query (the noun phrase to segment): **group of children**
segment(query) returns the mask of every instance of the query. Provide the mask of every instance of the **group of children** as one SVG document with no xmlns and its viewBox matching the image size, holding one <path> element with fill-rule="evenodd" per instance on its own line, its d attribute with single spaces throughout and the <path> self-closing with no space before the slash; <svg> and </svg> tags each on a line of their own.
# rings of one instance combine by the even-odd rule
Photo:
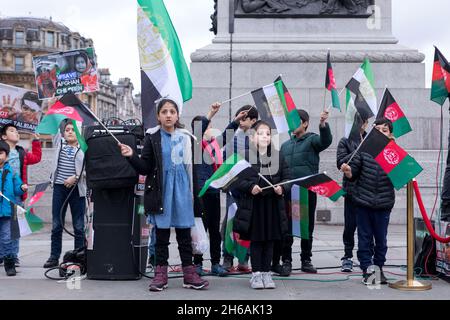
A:
<svg viewBox="0 0 450 320">
<path fill-rule="evenodd" d="M 292 273 L 291 198 L 289 181 L 318 173 L 320 160 L 319 153 L 331 146 L 332 138 L 326 110 L 320 114 L 319 134 L 308 132 L 310 121 L 307 111 L 298 110 L 302 123 L 278 151 L 272 142 L 272 129 L 269 123 L 258 119 L 258 110 L 253 106 L 244 106 L 237 111 L 235 118 L 220 136 L 215 133 L 210 122 L 220 108 L 220 103 L 213 104 L 207 116 L 197 116 L 191 121 L 192 133 L 180 123 L 178 105 L 170 99 L 162 99 L 157 106 L 158 126 L 147 131 L 141 156 L 136 155 L 130 146 L 119 144 L 121 152 L 138 173 L 147 176 L 145 184 L 144 208 L 155 231 L 155 246 L 151 260 L 155 268 L 155 275 L 150 285 L 150 291 L 161 291 L 168 287 L 168 268 L 170 228 L 175 228 L 183 274 L 183 287 L 197 289 L 208 288 L 209 282 L 202 278 L 202 255 L 194 255 L 191 243 L 191 232 L 195 217 L 202 217 L 210 236 L 211 272 L 222 277 L 231 270 L 234 256 L 224 252 L 224 264 L 220 264 L 222 239 L 220 228 L 220 191 L 210 187 L 202 198 L 197 196 L 206 182 L 231 154 L 237 153 L 248 161 L 253 169 L 244 177 L 232 183 L 228 191 L 236 201 L 237 207 L 233 230 L 243 240 L 250 240 L 249 256 L 252 270 L 251 287 L 255 289 L 271 289 L 276 287 L 271 272 L 287 277 Z M 390 213 L 395 202 L 395 193 L 389 178 L 370 155 L 355 151 L 361 141 L 353 141 L 343 138 L 338 145 L 337 166 L 344 173 L 345 205 L 345 224 L 344 235 L 345 255 L 342 260 L 342 272 L 353 271 L 352 253 L 354 245 L 354 232 L 358 227 L 358 258 L 363 274 L 363 283 L 370 284 L 370 266 L 383 267 L 387 250 L 386 239 Z M 64 200 L 68 197 L 74 221 L 75 237 L 75 249 L 84 245 L 83 235 L 86 187 L 82 164 L 84 155 L 78 144 L 72 123 L 68 121 L 63 128 L 63 140 L 59 135 L 55 141 L 57 146 L 53 176 L 53 221 L 51 254 L 44 268 L 58 266 L 61 249 L 62 223 L 67 205 L 62 209 Z M 20 136 L 13 125 L 3 127 L 0 148 L 1 193 L 21 205 L 28 186 L 21 181 L 26 178 L 26 166 L 41 161 L 41 148 L 38 140 L 33 141 L 31 152 L 27 153 L 17 145 Z M 0 256 L 8 275 L 15 275 L 14 267 L 17 263 L 18 241 L 9 239 L 12 207 L 3 196 L 0 200 Z M 308 190 L 309 210 L 309 240 L 301 239 L 301 271 L 309 273 L 317 272 L 311 261 L 317 195 Z M 378 119 L 373 127 L 392 139 L 392 123 L 386 119 Z M 238 263 L 238 271 L 250 271 L 246 259 Z M 366 135 L 367 121 L 361 129 L 361 140 Z M 381 270 L 381 283 L 387 282 Z"/>
</svg>

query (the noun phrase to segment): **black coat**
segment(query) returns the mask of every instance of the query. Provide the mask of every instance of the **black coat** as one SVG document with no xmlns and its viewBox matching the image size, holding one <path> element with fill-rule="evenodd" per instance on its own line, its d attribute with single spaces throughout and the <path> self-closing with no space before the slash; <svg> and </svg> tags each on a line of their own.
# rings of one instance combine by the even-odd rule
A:
<svg viewBox="0 0 450 320">
<path fill-rule="evenodd" d="M 351 181 L 355 181 L 355 185 L 352 192 L 352 201 L 358 206 L 366 207 L 379 210 L 392 210 L 395 203 L 395 191 L 390 179 L 388 177 L 384 171 L 370 154 L 357 152 L 350 165 L 352 169 L 352 177 Z"/>
<path fill-rule="evenodd" d="M 343 137 L 340 141 L 337 148 L 337 155 L 336 159 L 337 169 L 340 170 L 341 166 L 349 161 L 353 154 L 353 153 L 358 147 L 361 142 L 361 138 L 357 141 Z M 343 179 L 343 188 L 346 193 L 345 197 L 351 198 L 355 182 L 356 181 L 350 181 L 344 174 Z M 364 133 L 363 137 L 367 134 Z"/>
<path fill-rule="evenodd" d="M 144 207 L 146 214 L 150 213 L 160 214 L 164 214 L 163 193 L 163 181 L 161 134 L 160 130 L 159 130 L 151 134 L 147 134 L 144 141 L 144 146 L 140 157 L 136 154 L 129 158 L 128 159 L 130 163 L 139 174 L 146 175 L 144 198 Z M 201 217 L 204 210 L 201 201 L 197 196 L 199 192 L 196 176 L 196 172 L 193 167 L 193 181 L 194 203 L 194 215 L 197 217 Z M 192 141 L 192 145 L 194 145 L 195 141 Z"/>
<path fill-rule="evenodd" d="M 276 168 L 272 163 L 263 166 L 258 156 L 258 162 L 251 165 L 254 170 L 250 176 L 244 179 L 240 179 L 232 185 L 232 190 L 233 194 L 240 194 L 236 199 L 238 208 L 234 220 L 233 227 L 233 231 L 239 233 L 241 238 L 245 240 L 261 241 L 268 240 L 281 240 L 288 232 L 288 224 L 285 206 L 284 196 L 290 188 L 289 184 L 282 186 L 284 191 L 282 196 L 277 195 L 272 188 L 264 190 L 262 194 L 255 196 L 250 193 L 255 185 L 262 187 L 269 185 L 259 177 L 258 172 L 260 172 L 262 166 L 269 170 L 267 167 Z M 263 176 L 274 184 L 290 180 L 290 171 L 286 162 L 279 152 L 279 170 Z M 260 219 L 262 217 L 266 218 Z"/>
</svg>

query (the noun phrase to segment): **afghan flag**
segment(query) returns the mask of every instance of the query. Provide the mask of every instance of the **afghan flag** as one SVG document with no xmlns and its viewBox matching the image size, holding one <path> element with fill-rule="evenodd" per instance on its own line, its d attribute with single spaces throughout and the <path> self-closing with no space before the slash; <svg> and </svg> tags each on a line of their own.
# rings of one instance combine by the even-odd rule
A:
<svg viewBox="0 0 450 320">
<path fill-rule="evenodd" d="M 322 173 L 322 174 L 313 175 L 302 180 L 298 182 L 299 185 L 321 196 L 327 197 L 335 203 L 341 196 L 345 195 L 344 191 L 338 184 L 338 183 L 326 175 L 327 174 Z"/>
<path fill-rule="evenodd" d="M 331 92 L 332 102 L 332 106 L 337 109 L 341 110 L 339 98 L 339 95 L 337 91 L 336 83 L 330 57 L 330 52 L 328 52 L 327 57 L 327 70 L 326 75 L 325 88 Z"/>
<path fill-rule="evenodd" d="M 26 210 L 20 206 L 14 205 L 14 210 L 11 219 L 11 226 L 10 224 L 11 232 L 11 239 L 15 240 L 25 236 L 29 235 L 42 229 L 43 227 L 43 221 L 38 217 L 30 212 L 30 209 Z"/>
<path fill-rule="evenodd" d="M 42 183 L 35 186 L 35 189 L 33 194 L 29 201 L 28 206 L 31 207 L 37 203 L 42 197 L 50 184 L 50 182 L 44 182 L 46 183 Z"/>
<path fill-rule="evenodd" d="M 224 241 L 225 251 L 234 256 L 238 258 L 239 262 L 244 262 L 250 245 L 250 241 L 245 240 L 241 240 L 239 234 L 233 232 L 233 226 L 234 218 L 238 208 L 236 203 L 231 195 L 227 193 L 227 220 L 225 232 L 225 237 Z"/>
<path fill-rule="evenodd" d="M 359 113 L 356 108 L 350 91 L 346 88 L 346 102 L 345 125 L 345 137 L 350 140 L 357 141 L 361 141 L 361 128 L 364 122 L 364 121 Z"/>
<path fill-rule="evenodd" d="M 308 189 L 299 186 L 294 184 L 291 189 L 291 207 L 292 227 L 292 236 L 298 237 L 302 239 L 309 240 L 309 206 Z"/>
<path fill-rule="evenodd" d="M 399 190 L 410 181 L 423 171 L 423 169 L 407 152 L 397 145 L 395 141 L 390 139 L 376 129 L 372 129 L 369 134 L 361 145 L 360 152 L 364 152 L 370 154 L 386 173 L 390 179 L 395 189 Z"/>
<path fill-rule="evenodd" d="M 175 29 L 164 4 L 163 0 L 138 0 L 137 25 L 141 72 L 142 116 L 144 120 L 144 127 L 149 128 L 157 125 L 155 103 L 159 99 L 166 97 L 176 102 L 181 113 L 182 112 L 183 102 L 190 100 L 192 96 L 192 82 L 189 70 L 184 58 L 181 46 Z"/>
<path fill-rule="evenodd" d="M 205 183 L 198 196 L 201 197 L 205 194 L 208 188 L 211 187 L 217 189 L 227 188 L 238 179 L 248 175 L 249 174 L 254 171 L 249 163 L 238 154 L 234 154 L 225 161 Z"/>
<path fill-rule="evenodd" d="M 81 123 L 84 125 L 88 125 L 93 124 L 96 120 L 95 118 L 83 103 L 72 93 L 66 95 L 54 104 L 48 111 L 36 129 L 36 133 L 47 134 L 57 134 L 60 128 L 61 122 L 67 119 L 71 119 L 73 124 L 76 135 L 81 149 L 86 153 L 87 145 L 85 140 L 77 123 Z"/>
<path fill-rule="evenodd" d="M 278 77 L 273 84 L 260 88 L 252 92 L 252 95 L 259 113 L 261 120 L 267 121 L 272 127 L 277 129 L 278 133 L 284 133 L 291 132 L 298 128 L 301 124 L 301 120 L 291 95 L 280 77 Z"/>
<path fill-rule="evenodd" d="M 435 48 L 435 52 L 433 74 L 432 79 L 431 96 L 431 100 L 441 105 L 442 106 L 447 98 L 450 98 L 450 64 L 436 46 Z"/>
<path fill-rule="evenodd" d="M 363 119 L 369 119 L 377 114 L 377 101 L 375 92 L 374 77 L 370 61 L 366 58 L 363 63 L 346 86 L 346 87 L 350 92 L 356 108 L 360 114 Z"/>
<path fill-rule="evenodd" d="M 386 88 L 380 107 L 377 117 L 377 119 L 386 118 L 393 122 L 393 134 L 396 139 L 412 131 L 412 129 L 408 120 L 400 107 L 388 89 Z"/>
</svg>

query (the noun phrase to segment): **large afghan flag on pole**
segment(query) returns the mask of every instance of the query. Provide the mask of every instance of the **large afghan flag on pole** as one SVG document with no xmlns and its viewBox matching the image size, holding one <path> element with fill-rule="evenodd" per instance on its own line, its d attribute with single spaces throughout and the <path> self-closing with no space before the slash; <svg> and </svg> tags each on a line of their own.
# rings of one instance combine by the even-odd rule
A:
<svg viewBox="0 0 450 320">
<path fill-rule="evenodd" d="M 307 240 L 309 239 L 309 206 L 308 189 L 299 186 L 294 184 L 291 189 L 291 203 L 292 229 L 292 235 L 299 238 Z"/>
<path fill-rule="evenodd" d="M 138 0 L 138 11 L 137 15 L 138 33 L 138 43 L 140 56 L 141 72 L 141 85 L 142 113 L 145 128 L 153 127 L 157 124 L 155 106 L 155 101 L 164 97 L 174 100 L 178 105 L 180 109 L 180 113 L 182 112 L 183 102 L 190 100 L 192 96 L 192 82 L 189 70 L 183 55 L 182 49 L 175 29 L 164 4 L 163 0 Z"/>
<path fill-rule="evenodd" d="M 273 84 L 268 85 L 251 92 L 262 121 L 267 121 L 272 127 L 277 129 L 278 133 L 294 132 L 301 124 L 301 120 L 291 95 L 280 77 L 278 77 Z"/>
<path fill-rule="evenodd" d="M 431 100 L 441 105 L 442 106 L 445 102 L 446 99 L 450 97 L 450 64 L 444 56 L 436 46 L 435 49 L 434 65 L 432 79 L 431 96 Z"/>
<path fill-rule="evenodd" d="M 331 62 L 330 52 L 328 52 L 327 57 L 327 70 L 326 75 L 325 88 L 331 92 L 332 102 L 332 106 L 337 109 L 341 110 L 339 98 L 339 95 L 337 91 L 337 87 Z"/>
<path fill-rule="evenodd" d="M 386 118 L 393 122 L 393 134 L 396 139 L 412 131 L 410 124 L 404 113 L 392 95 L 390 91 L 386 88 L 380 107 L 377 117 L 377 119 Z"/>
<path fill-rule="evenodd" d="M 346 86 L 347 89 L 351 92 L 354 103 L 357 110 L 360 114 L 363 119 L 369 119 L 377 114 L 377 101 L 376 97 L 374 81 L 374 77 L 371 65 L 369 59 L 366 58 L 363 63 Z"/>
<path fill-rule="evenodd" d="M 371 131 L 362 144 L 360 148 L 360 152 L 364 152 L 370 154 L 386 173 L 390 179 L 395 189 L 399 190 L 424 170 L 407 152 L 397 145 L 395 141 L 390 139 L 376 129 L 372 129 Z"/>
</svg>

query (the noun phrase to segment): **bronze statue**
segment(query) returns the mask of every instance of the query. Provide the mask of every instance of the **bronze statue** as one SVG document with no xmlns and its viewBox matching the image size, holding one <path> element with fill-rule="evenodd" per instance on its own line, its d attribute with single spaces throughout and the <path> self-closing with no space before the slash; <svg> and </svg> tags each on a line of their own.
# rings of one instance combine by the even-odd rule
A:
<svg viewBox="0 0 450 320">
<path fill-rule="evenodd" d="M 320 12 L 322 14 L 331 14 L 338 10 L 337 4 L 339 3 L 344 7 L 347 9 L 350 14 L 356 14 L 359 10 L 359 2 L 361 1 L 349 0 L 323 0 L 323 6 Z"/>
<path fill-rule="evenodd" d="M 245 13 L 250 13 L 258 11 L 262 11 L 268 13 L 279 13 L 290 10 L 290 8 L 285 4 L 283 0 L 242 0 L 242 8 Z"/>
</svg>

